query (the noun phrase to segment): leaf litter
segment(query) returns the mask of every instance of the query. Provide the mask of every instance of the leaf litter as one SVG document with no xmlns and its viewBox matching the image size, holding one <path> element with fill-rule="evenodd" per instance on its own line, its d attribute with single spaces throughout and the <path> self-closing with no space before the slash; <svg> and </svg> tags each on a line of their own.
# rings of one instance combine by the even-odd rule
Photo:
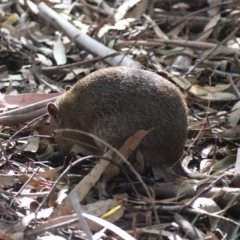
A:
<svg viewBox="0 0 240 240">
<path fill-rule="evenodd" d="M 174 1 L 151 1 L 145 0 L 112 2 L 107 0 L 101 2 L 95 1 L 63 2 L 52 1 L 42 2 L 37 5 L 29 1 L 5 2 L 0 5 L 3 14 L 1 21 L 0 88 L 1 92 L 0 111 L 1 137 L 0 192 L 0 235 L 1 239 L 115 239 L 119 237 L 126 239 L 162 238 L 167 239 L 239 239 L 239 212 L 240 207 L 239 154 L 239 88 L 240 84 L 239 57 L 240 29 L 238 19 L 240 1 Z M 66 159 L 60 159 L 47 121 L 40 118 L 46 111 L 47 102 L 54 100 L 63 90 L 94 70 L 119 64 L 134 67 L 146 67 L 158 73 L 176 84 L 185 95 L 189 109 L 189 131 L 185 149 L 187 153 L 187 167 L 194 171 L 206 173 L 206 178 L 200 181 L 179 177 L 177 181 L 168 183 L 154 182 L 150 176 L 140 176 L 131 173 L 132 168 L 126 161 L 124 167 L 130 177 L 119 175 L 108 184 L 107 192 L 101 191 L 105 183 L 98 180 L 107 165 L 114 169 L 115 165 L 105 160 L 114 158 L 114 153 L 110 150 L 103 156 L 96 157 L 73 155 Z M 107 163 L 98 173 L 91 174 L 98 164 Z M 132 146 L 128 139 L 123 147 L 131 152 Z M 133 141 L 137 146 L 142 139 L 133 135 Z M 128 153 L 124 152 L 123 157 L 128 158 Z M 90 232 L 84 227 L 85 220 L 87 225 Z M 77 192 L 77 198 L 70 197 Z M 77 204 L 81 199 L 81 207 Z M 107 178 L 106 172 L 102 179 Z M 138 155 L 139 162 L 142 156 Z M 84 185 L 89 187 L 78 187 Z"/>
</svg>

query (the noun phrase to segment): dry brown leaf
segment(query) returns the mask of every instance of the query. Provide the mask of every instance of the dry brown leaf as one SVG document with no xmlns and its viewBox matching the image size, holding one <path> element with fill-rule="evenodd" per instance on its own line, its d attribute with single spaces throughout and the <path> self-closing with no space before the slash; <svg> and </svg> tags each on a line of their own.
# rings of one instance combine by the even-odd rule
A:
<svg viewBox="0 0 240 240">
<path fill-rule="evenodd" d="M 147 227 L 151 227 L 152 225 L 152 211 L 148 210 L 145 215 L 146 223 L 146 225 Z"/>
<path fill-rule="evenodd" d="M 204 33 L 196 40 L 199 41 L 204 41 L 208 39 L 214 29 L 215 26 L 217 25 L 221 18 L 221 15 L 219 14 L 217 14 L 211 18 L 209 22 L 205 27 L 203 31 Z"/>
<path fill-rule="evenodd" d="M 182 89 L 186 90 L 187 89 L 191 89 L 189 88 L 193 85 L 188 81 L 189 80 L 185 78 L 180 76 L 177 77 L 164 70 L 161 70 L 159 73 L 164 76 L 165 76 L 170 79 Z"/>
<path fill-rule="evenodd" d="M 47 180 L 52 180 L 57 178 L 56 174 L 64 167 L 62 166 L 52 169 L 48 170 L 47 171 L 38 173 L 38 176 L 40 176 Z"/>
<path fill-rule="evenodd" d="M 85 176 L 82 180 L 72 191 L 76 191 L 79 197 L 79 202 L 84 198 L 91 188 L 97 181 L 101 175 L 104 170 L 105 170 L 109 163 L 109 161 L 103 160 L 101 159 L 92 170 L 89 174 Z M 71 202 L 69 197 L 65 198 L 61 205 L 58 205 L 54 210 L 54 211 L 51 216 L 50 219 L 60 216 L 71 214 L 73 210 Z M 111 151 L 110 149 L 104 156 L 111 158 L 116 154 Z"/>
<path fill-rule="evenodd" d="M 91 11 L 87 5 L 87 2 L 84 0 L 80 0 L 81 3 L 82 1 L 83 5 L 82 9 L 85 16 L 85 20 L 91 23 L 93 22 L 92 15 Z"/>
<path fill-rule="evenodd" d="M 210 16 L 214 16 L 219 13 L 220 9 L 220 6 L 216 7 L 215 7 L 208 10 L 208 15 Z M 221 4 L 222 0 L 207 0 L 207 1 L 210 7 L 211 6 L 218 4 Z"/>
<path fill-rule="evenodd" d="M 63 200 L 67 197 L 67 194 L 69 190 L 69 186 L 68 185 L 64 185 L 66 186 L 62 187 L 60 191 L 58 192 L 57 197 L 56 203 L 59 204 L 61 204 Z"/>
<path fill-rule="evenodd" d="M 122 19 L 129 9 L 133 7 L 133 6 L 141 1 L 142 0 L 134 0 L 130 1 L 127 1 L 123 2 L 123 3 L 117 10 L 116 8 L 116 12 L 114 16 L 114 19 L 116 22 Z"/>
<path fill-rule="evenodd" d="M 135 168 L 137 172 L 141 173 L 144 172 L 145 166 L 144 161 L 144 157 L 142 153 L 141 153 L 139 149 L 137 149 L 136 156 L 136 162 L 134 164 L 134 168 Z"/>
<path fill-rule="evenodd" d="M 143 14 L 146 10 L 148 8 L 149 0 L 141 0 L 133 9 L 133 10 L 125 14 L 124 18 L 132 18 L 139 19 Z M 152 25 L 155 27 L 156 25 L 158 29 L 158 27 L 156 23 Z M 152 24 L 154 22 L 153 20 Z"/>
<path fill-rule="evenodd" d="M 114 8 L 109 6 L 104 0 L 102 3 L 101 1 L 101 6 L 109 16 L 112 16 L 114 13 L 115 9 Z"/>
<path fill-rule="evenodd" d="M 6 174 L 8 175 L 2 174 L 0 174 L 0 185 L 2 185 L 6 187 L 9 186 L 13 186 L 15 184 L 20 182 L 20 178 L 19 175 L 12 175 Z"/>
<path fill-rule="evenodd" d="M 121 200 L 122 201 L 123 200 L 127 200 L 128 198 L 128 194 L 127 193 L 124 193 L 120 194 L 114 194 L 112 197 L 113 199 L 118 201 Z"/>
<path fill-rule="evenodd" d="M 214 102 L 223 101 L 230 101 L 237 100 L 237 96 L 235 94 L 226 92 L 216 92 L 214 93 L 209 93 L 205 96 L 201 95 L 202 96 L 197 96 L 201 99 L 210 101 Z"/>
<path fill-rule="evenodd" d="M 137 148 L 140 143 L 145 136 L 150 132 L 154 130 L 154 128 L 152 128 L 148 130 L 141 130 L 137 131 L 134 135 L 128 138 L 123 145 L 119 150 L 119 152 L 123 155 L 125 159 L 128 159 L 136 148 Z M 111 179 L 116 176 L 120 173 L 120 169 L 119 168 L 116 164 L 110 163 L 103 174 L 102 181 L 102 188 L 105 189 L 106 187 L 106 183 Z M 118 163 L 118 164 L 122 164 L 124 160 L 117 155 L 114 157 L 114 161 Z"/>
<path fill-rule="evenodd" d="M 119 150 L 120 153 L 127 159 L 131 156 L 132 152 L 136 149 L 144 137 L 149 133 L 155 129 L 153 128 L 148 129 L 150 130 L 141 130 L 137 131 L 134 135 L 128 138 L 123 145 Z M 117 163 L 124 161 L 117 155 L 115 159 L 119 162 Z"/>
<path fill-rule="evenodd" d="M 167 35 L 164 33 L 163 32 L 154 20 L 151 19 L 148 15 L 144 14 L 144 16 L 153 26 L 153 28 L 157 36 L 161 39 L 169 39 Z"/>
<path fill-rule="evenodd" d="M 34 200 L 29 204 L 29 209 L 31 213 L 32 211 L 34 214 L 39 206 L 39 203 L 35 200 Z"/>
<path fill-rule="evenodd" d="M 49 197 L 48 202 L 48 206 L 50 207 L 54 207 L 58 204 L 56 202 L 57 198 L 57 194 L 56 191 L 52 191 Z"/>
<path fill-rule="evenodd" d="M 230 47 L 222 45 L 221 45 L 211 54 L 211 58 L 212 57 L 220 55 L 232 55 L 236 54 L 240 55 L 240 50 L 238 48 L 234 47 Z M 207 50 L 205 51 L 201 54 L 201 57 L 204 58 L 208 55 L 211 50 Z"/>
<path fill-rule="evenodd" d="M 43 187 L 47 187 L 48 189 L 51 188 L 51 184 L 50 183 L 41 181 L 35 178 L 33 178 L 28 182 L 28 186 L 30 186 L 37 190 L 42 188 Z M 18 177 L 22 183 L 24 183 L 29 180 L 30 177 L 31 179 L 31 176 L 25 175 L 18 175 Z"/>
<path fill-rule="evenodd" d="M 36 131 L 35 130 L 29 138 L 28 138 L 26 146 L 23 149 L 23 151 L 35 152 L 33 153 L 37 152 L 37 151 L 39 147 L 40 139 L 40 137 L 36 136 L 35 138 L 34 135 L 38 135 L 38 132 Z"/>
<path fill-rule="evenodd" d="M 180 32 L 181 34 L 181 32 L 184 28 L 186 26 L 187 22 L 183 22 L 177 25 L 177 26 L 167 33 L 167 36 L 171 37 L 175 37 L 179 35 Z"/>
<path fill-rule="evenodd" d="M 227 90 L 230 86 L 231 88 L 231 84 L 218 84 L 220 85 L 212 86 L 203 86 L 205 87 L 198 85 L 192 85 L 192 86 L 189 91 L 192 94 L 196 96 L 205 95 L 207 95 L 209 93 L 214 93 L 221 92 Z"/>
<path fill-rule="evenodd" d="M 65 46 L 64 46 L 60 36 L 59 36 L 57 40 L 57 41 L 54 42 L 53 49 L 53 55 L 55 60 L 57 64 L 57 65 L 61 65 L 65 64 L 67 60 L 65 50 Z"/>
<path fill-rule="evenodd" d="M 4 229 L 3 231 L 4 227 L 2 229 L 2 225 L 1 228 L 2 230 L 0 230 L 0 239 L 5 240 L 13 240 L 13 238 L 9 236 L 9 235 L 4 233 L 4 231 L 3 233 Z M 22 238 L 18 238 L 19 240 L 23 239 L 23 232 L 21 235 Z"/>
</svg>

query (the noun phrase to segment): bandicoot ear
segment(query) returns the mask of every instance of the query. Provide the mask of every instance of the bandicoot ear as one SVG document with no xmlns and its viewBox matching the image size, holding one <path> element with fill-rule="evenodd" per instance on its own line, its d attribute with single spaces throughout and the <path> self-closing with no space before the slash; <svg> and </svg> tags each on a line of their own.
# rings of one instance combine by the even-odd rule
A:
<svg viewBox="0 0 240 240">
<path fill-rule="evenodd" d="M 67 85 L 65 87 L 65 91 L 69 91 L 72 87 L 73 86 Z"/>
<path fill-rule="evenodd" d="M 60 120 L 60 116 L 61 118 L 59 110 L 55 104 L 53 103 L 49 103 L 47 106 L 47 110 L 50 116 L 53 117 L 58 123 Z"/>
</svg>

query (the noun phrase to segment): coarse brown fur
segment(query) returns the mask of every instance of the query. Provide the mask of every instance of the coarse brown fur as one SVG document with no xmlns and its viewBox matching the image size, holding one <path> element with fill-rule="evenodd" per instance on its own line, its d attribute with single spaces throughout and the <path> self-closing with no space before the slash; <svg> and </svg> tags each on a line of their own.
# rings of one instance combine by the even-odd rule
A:
<svg viewBox="0 0 240 240">
<path fill-rule="evenodd" d="M 68 128 L 81 130 L 95 135 L 118 149 L 122 146 L 126 139 L 138 131 L 143 129 L 147 130 L 154 126 L 154 131 L 150 132 L 140 143 L 139 150 L 143 154 L 145 163 L 153 168 L 154 172 L 163 171 L 167 168 L 172 166 L 178 161 L 182 154 L 187 134 L 187 111 L 186 104 L 181 93 L 176 86 L 167 80 L 153 72 L 125 67 L 113 67 L 99 70 L 78 81 L 71 89 L 58 98 L 55 104 L 57 108 L 53 109 L 54 105 L 49 104 L 48 109 L 53 129 L 64 129 Z M 78 141 L 95 147 L 99 150 L 99 153 L 103 153 L 103 146 L 91 138 L 77 134 L 70 133 L 65 135 Z M 59 138 L 58 143 L 60 148 L 64 154 L 68 154 L 74 145 L 71 141 Z M 93 148 L 89 146 L 84 147 L 90 152 L 96 153 Z"/>
</svg>

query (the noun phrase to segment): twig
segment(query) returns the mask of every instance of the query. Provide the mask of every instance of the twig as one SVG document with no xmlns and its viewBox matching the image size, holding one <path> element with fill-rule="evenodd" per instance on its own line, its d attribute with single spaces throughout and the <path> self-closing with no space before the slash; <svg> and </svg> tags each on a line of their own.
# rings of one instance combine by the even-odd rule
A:
<svg viewBox="0 0 240 240">
<path fill-rule="evenodd" d="M 213 187 L 215 183 L 219 181 L 224 175 L 219 176 L 217 179 L 216 179 L 213 181 L 212 182 L 208 187 L 206 187 L 203 189 L 198 193 L 190 200 L 185 204 L 183 208 L 184 208 L 193 204 L 193 202 L 203 194 L 205 193 Z"/>
<path fill-rule="evenodd" d="M 57 72 L 59 73 L 59 69 L 60 70 L 64 72 L 69 72 L 71 68 L 76 67 L 80 65 L 82 66 L 85 65 L 96 62 L 106 59 L 110 57 L 116 56 L 120 54 L 119 52 L 114 52 L 114 53 L 106 55 L 107 56 L 100 57 L 96 57 L 92 59 L 88 60 L 86 60 L 70 64 L 67 64 L 63 66 L 49 67 L 44 67 L 41 69 L 43 73 L 48 74 L 53 74 Z"/>
<path fill-rule="evenodd" d="M 89 159 L 102 159 L 110 161 L 112 160 L 103 156 L 93 155 L 92 155 L 90 156 L 83 157 L 75 161 L 74 163 L 70 163 L 68 166 L 61 174 L 54 183 L 48 195 L 45 196 L 45 197 L 39 205 L 35 212 L 35 216 L 36 218 L 37 214 L 42 207 L 46 201 L 47 199 L 54 190 L 56 186 L 63 177 L 70 169 L 78 164 L 83 161 Z"/>
<path fill-rule="evenodd" d="M 73 207 L 78 217 L 80 223 L 87 237 L 87 239 L 92 240 L 93 240 L 92 234 L 88 226 L 84 217 L 83 216 L 83 212 L 80 204 L 78 200 L 78 197 L 75 191 L 74 191 L 70 194 L 70 198 L 72 202 Z"/>
<path fill-rule="evenodd" d="M 40 168 L 41 167 L 37 167 L 36 169 L 26 182 L 25 182 L 18 192 L 16 194 L 14 197 L 15 198 L 21 193 L 26 186 L 34 177 L 38 172 Z M 9 204 L 10 208 L 13 203 L 14 199 L 12 199 L 11 203 Z"/>
<path fill-rule="evenodd" d="M 235 29 L 228 37 L 223 40 L 216 46 L 207 54 L 201 59 L 192 67 L 187 71 L 183 77 L 186 77 L 188 75 L 198 66 L 213 53 L 221 46 L 226 43 L 229 39 L 235 35 L 240 28 L 240 24 L 239 26 L 235 28 Z"/>
<path fill-rule="evenodd" d="M 176 21 L 170 25 L 173 27 L 174 27 L 179 24 L 185 21 L 186 19 L 187 21 L 190 17 L 195 16 L 200 13 L 205 12 L 217 7 L 226 5 L 231 4 L 237 3 L 240 2 L 240 1 L 234 0 L 236 1 L 234 1 L 230 0 L 232 1 L 227 1 L 218 3 L 208 7 L 201 9 L 197 11 L 195 11 L 189 14 L 180 20 Z"/>
<path fill-rule="evenodd" d="M 4 194 L 8 196 L 16 196 L 17 193 L 19 195 L 17 196 L 26 197 L 43 197 L 47 195 L 48 194 L 50 193 L 46 191 L 44 192 L 28 193 L 21 193 L 20 191 L 18 192 L 11 192 L 3 190 L 0 190 L 0 194 Z"/>
<path fill-rule="evenodd" d="M 47 116 L 49 114 L 45 114 L 39 117 L 34 119 L 19 130 L 16 132 L 8 139 L 7 144 L 8 146 L 9 143 L 15 136 L 28 127 L 33 123 L 38 120 L 42 118 Z"/>
</svg>

